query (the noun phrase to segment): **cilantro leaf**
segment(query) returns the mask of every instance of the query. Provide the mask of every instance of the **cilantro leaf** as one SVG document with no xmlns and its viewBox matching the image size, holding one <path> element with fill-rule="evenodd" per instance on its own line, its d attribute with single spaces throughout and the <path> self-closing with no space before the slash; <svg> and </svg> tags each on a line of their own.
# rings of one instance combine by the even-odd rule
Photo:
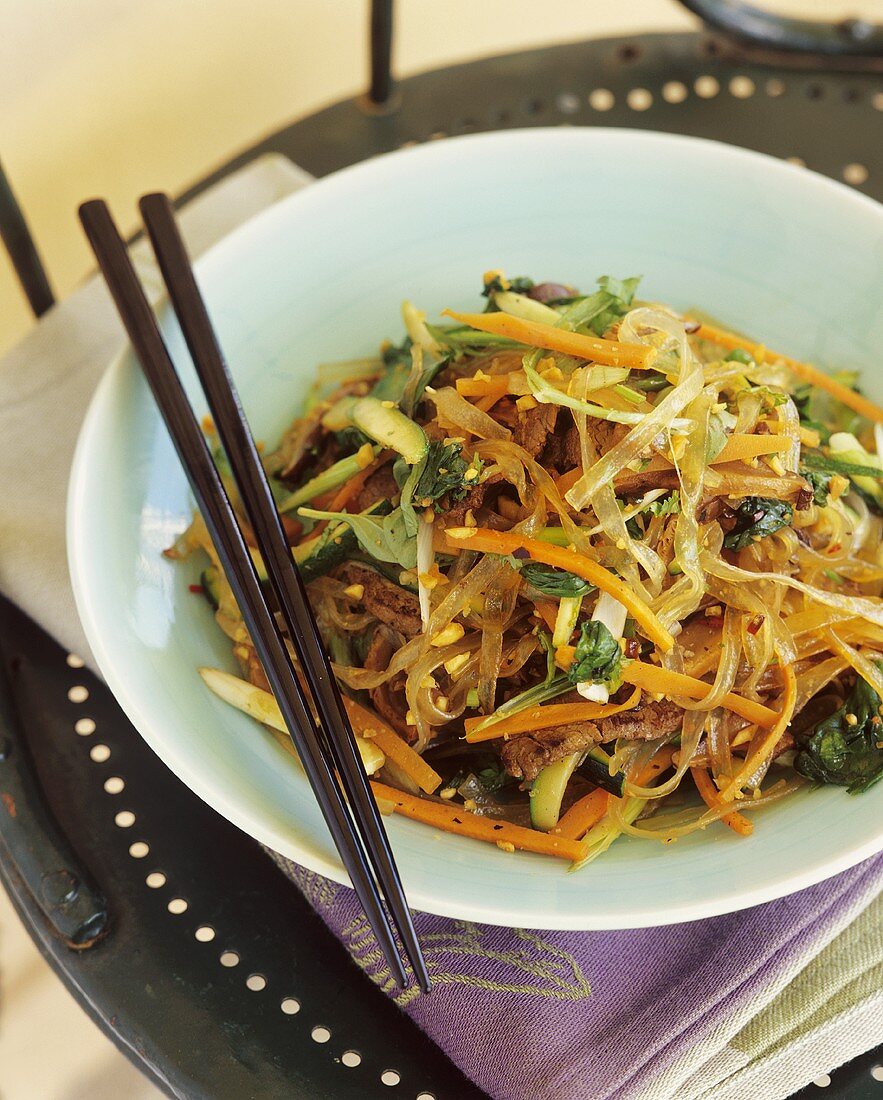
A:
<svg viewBox="0 0 883 1100">
<path fill-rule="evenodd" d="M 621 679 L 622 651 L 618 641 L 602 621 L 592 620 L 582 624 L 580 637 L 575 650 L 574 659 L 567 674 L 570 682 L 574 684 L 587 682 L 607 684 L 612 690 L 619 686 Z"/>
<path fill-rule="evenodd" d="M 758 497 L 745 497 L 736 509 L 732 527 L 725 534 L 723 546 L 732 550 L 741 550 L 760 538 L 765 537 L 790 524 L 793 517 L 792 505 L 787 501 Z"/>
<path fill-rule="evenodd" d="M 679 490 L 675 490 L 668 495 L 653 501 L 649 504 L 645 510 L 650 512 L 654 516 L 661 516 L 680 513 L 681 509 Z"/>
<path fill-rule="evenodd" d="M 859 793 L 867 790 L 883 777 L 883 724 L 879 712 L 881 698 L 866 681 L 858 677 L 854 687 L 841 708 L 799 737 L 800 749 L 793 765 L 798 772 L 816 783 L 846 786 L 849 793 Z M 876 665 L 883 671 L 883 661 Z"/>
</svg>

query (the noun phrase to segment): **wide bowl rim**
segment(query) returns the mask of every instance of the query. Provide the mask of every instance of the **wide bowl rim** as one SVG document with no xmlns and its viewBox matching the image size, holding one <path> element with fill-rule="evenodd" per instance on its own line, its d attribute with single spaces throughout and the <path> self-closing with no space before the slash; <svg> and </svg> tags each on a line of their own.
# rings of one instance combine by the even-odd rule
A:
<svg viewBox="0 0 883 1100">
<path fill-rule="evenodd" d="M 146 702 L 130 689 L 124 669 L 103 637 L 100 602 L 91 600 L 92 587 L 87 562 L 89 541 L 95 537 L 87 525 L 92 452 L 104 418 L 112 412 L 115 389 L 133 365 L 131 347 L 126 343 L 110 362 L 92 398 L 77 441 L 69 484 L 66 523 L 69 570 L 76 604 L 92 654 L 111 691 L 138 732 L 175 775 L 211 807 L 262 844 L 340 884 L 350 885 L 341 864 L 292 843 L 239 797 L 208 781 L 190 763 L 183 746 L 157 728 Z M 576 140 L 631 142 L 677 146 L 726 161 L 760 165 L 771 174 L 801 175 L 807 187 L 834 197 L 883 223 L 883 205 L 839 182 L 759 152 L 708 139 L 629 128 L 556 128 L 546 127 L 471 134 L 383 154 L 339 170 L 282 199 L 252 217 L 206 251 L 195 265 L 201 276 L 224 267 L 267 224 L 284 217 L 292 205 L 309 206 L 317 193 L 347 186 L 353 179 L 372 174 L 402 160 L 446 158 L 460 144 L 504 145 L 525 142 Z M 877 834 L 835 856 L 802 866 L 783 878 L 766 884 L 734 887 L 726 893 L 658 910 L 642 908 L 639 898 L 626 918 L 619 912 L 613 922 L 595 910 L 573 915 L 549 910 L 540 914 L 534 905 L 520 906 L 516 898 L 488 898 L 485 905 L 470 901 L 466 907 L 444 893 L 408 887 L 411 908 L 453 918 L 475 920 L 490 924 L 566 930 L 594 930 L 651 927 L 685 922 L 744 909 L 802 890 L 850 868 L 883 849 L 883 819 Z"/>
</svg>

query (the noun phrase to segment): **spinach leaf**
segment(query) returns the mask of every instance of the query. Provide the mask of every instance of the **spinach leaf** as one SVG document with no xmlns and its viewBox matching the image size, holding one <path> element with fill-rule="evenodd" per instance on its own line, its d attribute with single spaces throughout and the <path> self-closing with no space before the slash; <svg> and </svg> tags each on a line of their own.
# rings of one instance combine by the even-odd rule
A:
<svg viewBox="0 0 883 1100">
<path fill-rule="evenodd" d="M 603 622 L 595 620 L 582 623 L 580 638 L 576 646 L 573 663 L 567 673 L 569 681 L 574 684 L 587 682 L 607 684 L 613 691 L 621 681 L 622 651 L 618 641 Z"/>
<path fill-rule="evenodd" d="M 470 483 L 463 479 L 470 465 L 461 457 L 461 446 L 457 443 L 445 444 L 440 441 L 435 440 L 430 443 L 426 454 L 420 464 L 412 499 L 416 505 L 425 508 L 432 504 L 439 511 L 438 500 L 447 494 L 450 500 L 458 501 L 463 499 L 468 491 Z"/>
<path fill-rule="evenodd" d="M 761 538 L 765 537 L 790 524 L 794 515 L 790 502 L 760 497 L 746 497 L 740 503 L 735 512 L 734 526 L 725 534 L 723 544 L 727 549 L 740 550 Z"/>
<path fill-rule="evenodd" d="M 827 505 L 829 489 L 829 485 L 833 474 L 816 469 L 802 468 L 800 472 L 803 477 L 809 482 L 813 492 L 813 499 L 816 504 L 820 506 Z"/>
<path fill-rule="evenodd" d="M 302 507 L 298 513 L 314 519 L 336 520 L 348 524 L 365 553 L 378 561 L 398 564 L 404 569 L 413 569 L 416 565 L 416 539 L 408 532 L 401 507 L 384 516 L 365 514 L 351 514 L 344 512 L 332 512 Z"/>
<path fill-rule="evenodd" d="M 882 699 L 867 682 L 860 677 L 841 708 L 799 738 L 800 746 L 794 765 L 798 772 L 816 783 L 846 786 L 849 793 L 859 793 L 868 789 L 883 777 L 883 723 L 879 711 Z M 876 664 L 883 671 L 883 661 Z"/>
<path fill-rule="evenodd" d="M 573 598 L 583 596 L 593 591 L 595 586 L 574 574 L 538 563 L 527 561 L 521 565 L 521 576 L 530 586 L 545 595 L 558 598 Z"/>
</svg>

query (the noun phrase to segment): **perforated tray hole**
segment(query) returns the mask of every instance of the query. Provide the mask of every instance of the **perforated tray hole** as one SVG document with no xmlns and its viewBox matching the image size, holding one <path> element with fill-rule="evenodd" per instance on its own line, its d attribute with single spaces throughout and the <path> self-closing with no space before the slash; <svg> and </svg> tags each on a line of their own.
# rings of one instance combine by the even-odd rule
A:
<svg viewBox="0 0 883 1100">
<path fill-rule="evenodd" d="M 103 785 L 105 792 L 111 795 L 119 795 L 125 788 L 125 782 L 120 776 L 113 776 L 106 779 Z"/>
<path fill-rule="evenodd" d="M 166 876 L 163 872 L 157 871 L 149 873 L 146 877 L 145 882 L 148 887 L 152 889 L 161 889 L 167 882 Z"/>
<path fill-rule="evenodd" d="M 84 685 L 74 685 L 68 690 L 67 695 L 68 700 L 75 704 L 81 704 L 88 700 L 89 696 L 88 688 Z"/>
<path fill-rule="evenodd" d="M 778 78 L 771 78 L 766 81 L 765 88 L 766 94 L 773 98 L 777 98 L 783 95 L 786 90 L 785 82 Z"/>
<path fill-rule="evenodd" d="M 98 763 L 103 763 L 110 759 L 111 751 L 107 745 L 103 744 L 96 744 L 91 747 L 89 754 L 93 762 Z"/>
<path fill-rule="evenodd" d="M 260 992 L 266 989 L 268 983 L 264 975 L 257 973 L 252 973 L 246 980 L 246 988 L 253 992 Z"/>
<path fill-rule="evenodd" d="M 341 1057 L 341 1063 L 348 1068 L 354 1068 L 359 1066 L 362 1061 L 361 1055 L 356 1050 L 348 1050 L 343 1053 Z"/>
<path fill-rule="evenodd" d="M 69 667 L 75 669 L 83 668 L 85 663 L 81 657 L 73 653 L 69 653 L 66 657 L 66 662 Z"/>
<path fill-rule="evenodd" d="M 209 925 L 201 925 L 194 931 L 194 936 L 197 941 L 201 943 L 207 943 L 213 941 L 216 935 L 215 929 Z"/>
<path fill-rule="evenodd" d="M 381 1075 L 380 1079 L 383 1084 L 390 1087 L 397 1086 L 401 1080 L 400 1074 L 396 1071 L 391 1069 L 386 1069 Z"/>
<path fill-rule="evenodd" d="M 686 85 L 680 81 L 668 81 L 663 85 L 661 94 L 664 100 L 673 105 L 679 104 L 685 101 L 688 97 L 689 91 Z"/>
<path fill-rule="evenodd" d="M 130 845 L 129 850 L 130 856 L 135 859 L 143 859 L 149 854 L 150 850 L 149 845 L 143 841 L 136 841 Z"/>
<path fill-rule="evenodd" d="M 588 100 L 590 107 L 599 112 L 605 112 L 613 108 L 615 104 L 615 96 L 611 90 L 604 88 L 596 88 L 589 93 Z"/>
<path fill-rule="evenodd" d="M 754 95 L 756 88 L 754 81 L 750 77 L 743 75 L 737 75 L 732 78 L 729 83 L 729 91 L 733 97 L 741 99 L 747 99 Z"/>
<path fill-rule="evenodd" d="M 628 105 L 632 110 L 640 112 L 649 109 L 653 103 L 653 95 L 648 89 L 639 87 L 630 90 L 627 95 L 626 100 Z"/>
<path fill-rule="evenodd" d="M 708 73 L 697 77 L 694 83 L 694 89 L 696 93 L 700 98 L 707 99 L 713 98 L 719 94 L 720 90 L 720 85 L 717 79 Z"/>
<path fill-rule="evenodd" d="M 96 731 L 96 722 L 91 718 L 85 717 L 77 720 L 74 725 L 74 729 L 77 734 L 81 736 L 90 736 Z"/>
<path fill-rule="evenodd" d="M 842 173 L 844 181 L 853 186 L 859 186 L 865 183 L 869 176 L 869 172 L 866 166 L 860 163 L 850 163 L 845 166 Z"/>
<path fill-rule="evenodd" d="M 322 1025 L 318 1025 L 313 1027 L 310 1034 L 313 1041 L 319 1044 L 327 1043 L 331 1038 L 331 1030 L 327 1027 Z"/>
<path fill-rule="evenodd" d="M 187 911 L 189 907 L 188 902 L 184 899 L 179 897 L 175 897 L 168 902 L 167 909 L 169 913 L 176 916 L 181 915 Z"/>
<path fill-rule="evenodd" d="M 115 815 L 114 820 L 115 824 L 120 828 L 130 828 L 136 822 L 136 816 L 131 810 L 124 810 L 119 812 Z"/>
<path fill-rule="evenodd" d="M 556 106 L 559 111 L 564 114 L 574 114 L 580 109 L 580 98 L 575 93 L 569 92 L 562 92 L 556 98 Z"/>
<path fill-rule="evenodd" d="M 223 952 L 219 957 L 219 961 L 222 966 L 229 969 L 238 966 L 241 958 L 237 952 L 228 950 Z"/>
<path fill-rule="evenodd" d="M 291 1016 L 300 1012 L 301 1007 L 300 1003 L 296 998 L 290 997 L 285 997 L 280 1004 L 280 1008 L 283 1014 Z"/>
<path fill-rule="evenodd" d="M 883 111 L 883 92 L 876 92 L 871 99 L 871 104 L 873 108 L 879 111 Z"/>
</svg>

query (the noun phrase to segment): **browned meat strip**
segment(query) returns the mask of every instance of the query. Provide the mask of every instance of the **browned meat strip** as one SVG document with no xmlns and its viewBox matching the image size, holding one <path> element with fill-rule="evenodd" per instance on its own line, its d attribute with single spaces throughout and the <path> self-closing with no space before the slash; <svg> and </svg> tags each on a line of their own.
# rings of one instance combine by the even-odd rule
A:
<svg viewBox="0 0 883 1100">
<path fill-rule="evenodd" d="M 578 430 L 569 415 L 565 422 L 569 425 L 564 428 L 560 418 L 556 426 L 558 430 L 548 438 L 540 460 L 543 467 L 553 469 L 560 473 L 564 473 L 581 464 L 581 450 Z"/>
<path fill-rule="evenodd" d="M 490 477 L 471 488 L 462 500 L 448 503 L 443 498 L 442 507 L 442 516 L 446 526 L 450 527 L 462 525 L 465 519 L 466 513 L 471 510 L 474 514 L 486 503 L 490 504 L 503 487 L 503 479 L 498 475 L 492 474 Z"/>
<path fill-rule="evenodd" d="M 407 702 L 404 689 L 405 685 L 405 674 L 398 674 L 389 681 L 373 689 L 369 692 L 373 704 L 378 713 L 404 737 L 412 741 L 416 732 L 415 727 L 408 727 L 406 722 Z M 376 671 L 386 670 L 393 653 L 393 645 L 382 628 L 376 628 L 364 660 L 364 668 Z"/>
<path fill-rule="evenodd" d="M 409 638 L 420 632 L 422 626 L 417 596 L 405 590 L 383 577 L 369 567 L 356 562 L 346 562 L 338 568 L 336 575 L 345 583 L 362 585 L 364 589 L 360 602 L 378 620 L 391 626 Z"/>
<path fill-rule="evenodd" d="M 353 511 L 361 512 L 378 502 L 386 500 L 390 501 L 399 494 L 400 490 L 392 472 L 392 463 L 387 463 L 369 476 L 356 496 Z"/>
<path fill-rule="evenodd" d="M 671 734 L 681 727 L 684 710 L 669 700 L 656 701 L 650 700 L 633 709 L 600 720 L 601 740 L 606 742 L 620 737 L 629 740 L 646 740 Z"/>
<path fill-rule="evenodd" d="M 508 772 L 514 777 L 534 780 L 543 767 L 575 752 L 581 751 L 598 742 L 601 736 L 598 726 L 590 721 L 577 724 L 568 724 L 515 737 L 505 743 L 501 752 L 502 758 Z"/>
<path fill-rule="evenodd" d="M 540 456 L 554 432 L 559 407 L 552 404 L 538 404 L 535 408 L 525 411 L 518 410 L 513 435 L 513 441 L 523 447 L 535 459 Z"/>
</svg>

